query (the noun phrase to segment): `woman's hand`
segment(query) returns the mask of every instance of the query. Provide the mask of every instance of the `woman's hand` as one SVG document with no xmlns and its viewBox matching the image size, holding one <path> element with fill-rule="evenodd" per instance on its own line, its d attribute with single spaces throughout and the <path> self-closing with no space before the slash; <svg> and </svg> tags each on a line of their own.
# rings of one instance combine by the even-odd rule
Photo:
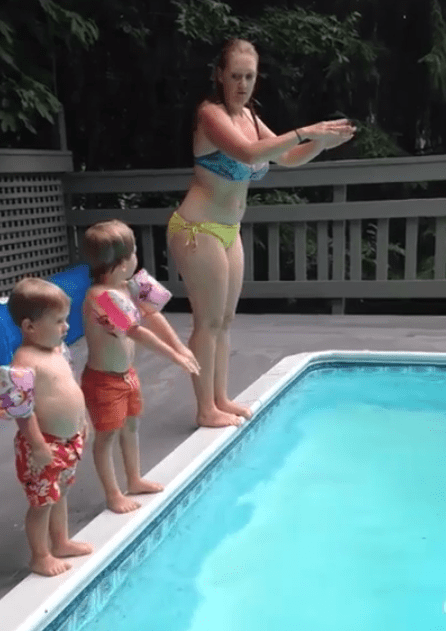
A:
<svg viewBox="0 0 446 631">
<path fill-rule="evenodd" d="M 301 128 L 298 131 L 301 136 L 306 139 L 318 141 L 323 144 L 323 148 L 328 149 L 333 148 L 350 140 L 353 136 L 356 130 L 356 129 L 348 119 L 337 119 L 339 120 L 321 122 L 316 124 Z"/>
</svg>

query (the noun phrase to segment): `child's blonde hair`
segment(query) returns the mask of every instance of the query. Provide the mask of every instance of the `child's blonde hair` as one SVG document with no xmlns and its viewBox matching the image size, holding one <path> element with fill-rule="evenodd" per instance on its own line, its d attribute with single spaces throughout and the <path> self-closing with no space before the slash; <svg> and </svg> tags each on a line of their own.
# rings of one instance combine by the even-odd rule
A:
<svg viewBox="0 0 446 631">
<path fill-rule="evenodd" d="M 123 261 L 130 258 L 135 249 L 135 238 L 132 230 L 128 225 L 116 219 L 98 222 L 87 229 L 84 236 L 83 247 L 84 255 L 90 267 L 94 283 L 99 283 L 103 275 L 112 271 Z"/>
<path fill-rule="evenodd" d="M 71 302 L 70 299 L 62 289 L 56 285 L 48 281 L 38 278 L 30 277 L 23 279 L 16 284 L 9 297 L 8 303 L 8 309 L 15 324 L 20 327 L 23 320 L 28 318 L 33 322 L 39 319 L 49 311 L 54 310 L 62 310 L 70 307 Z"/>
</svg>

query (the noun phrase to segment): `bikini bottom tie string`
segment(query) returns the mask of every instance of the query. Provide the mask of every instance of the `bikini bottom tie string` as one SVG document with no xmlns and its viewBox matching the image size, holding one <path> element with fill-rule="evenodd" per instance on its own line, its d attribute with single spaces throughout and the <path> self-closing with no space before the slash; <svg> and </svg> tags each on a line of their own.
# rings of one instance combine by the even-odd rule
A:
<svg viewBox="0 0 446 631">
<path fill-rule="evenodd" d="M 196 236 L 200 231 L 201 224 L 197 224 L 187 223 L 184 227 L 186 230 L 188 234 L 188 239 L 186 243 L 186 248 L 191 242 L 193 246 L 193 251 L 195 251 L 197 247 Z"/>
</svg>

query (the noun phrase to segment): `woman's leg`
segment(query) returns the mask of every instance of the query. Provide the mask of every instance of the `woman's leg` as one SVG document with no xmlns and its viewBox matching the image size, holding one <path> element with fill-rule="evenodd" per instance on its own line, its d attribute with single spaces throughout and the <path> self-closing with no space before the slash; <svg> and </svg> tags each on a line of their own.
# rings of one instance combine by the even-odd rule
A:
<svg viewBox="0 0 446 631">
<path fill-rule="evenodd" d="M 200 375 L 192 375 L 193 385 L 197 401 L 197 425 L 220 426 L 239 424 L 239 420 L 235 414 L 222 411 L 216 407 L 214 394 L 215 360 L 217 338 L 222 326 L 228 290 L 228 261 L 223 245 L 216 237 L 202 233 L 196 234 L 196 249 L 192 244 L 186 245 L 189 237 L 184 230 L 169 236 L 168 240 L 169 248 L 185 284 L 193 313 L 193 331 L 189 341 L 189 346 L 201 366 Z"/>
<path fill-rule="evenodd" d="M 229 272 L 228 277 L 228 291 L 224 314 L 222 327 L 217 338 L 215 364 L 215 377 L 214 388 L 215 400 L 217 407 L 223 411 L 250 418 L 252 414 L 250 410 L 246 407 L 229 400 L 227 393 L 228 365 L 229 364 L 230 342 L 229 327 L 234 317 L 241 291 L 243 282 L 244 258 L 243 246 L 239 233 L 234 243 L 226 251 Z"/>
</svg>

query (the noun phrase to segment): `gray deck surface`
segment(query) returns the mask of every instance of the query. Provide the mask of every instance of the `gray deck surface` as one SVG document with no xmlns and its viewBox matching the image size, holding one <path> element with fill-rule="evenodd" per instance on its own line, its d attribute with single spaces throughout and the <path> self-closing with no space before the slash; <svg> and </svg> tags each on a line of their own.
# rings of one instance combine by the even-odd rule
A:
<svg viewBox="0 0 446 631">
<path fill-rule="evenodd" d="M 254 315 L 238 314 L 231 329 L 232 347 L 228 388 L 231 398 L 236 396 L 284 357 L 301 352 L 328 350 L 368 350 L 446 352 L 446 316 L 390 316 Z M 195 430 L 195 403 L 190 379 L 179 367 L 142 348 L 138 352 L 136 362 L 144 394 L 145 408 L 140 427 L 141 463 L 144 474 Z M 24 517 L 27 507 L 25 496 L 15 477 L 13 447 L 14 423 L 1 423 L 0 462 L 0 597 L 26 576 L 29 553 L 24 532 Z M 68 497 L 70 530 L 72 536 L 106 507 L 94 468 L 90 443 L 78 468 L 77 480 Z M 191 316 L 186 313 L 171 313 L 166 316 L 182 340 L 186 342 L 191 331 Z M 82 370 L 86 357 L 86 341 L 82 338 L 71 347 L 77 374 Z M 120 484 L 124 483 L 122 466 L 118 470 Z"/>
</svg>

